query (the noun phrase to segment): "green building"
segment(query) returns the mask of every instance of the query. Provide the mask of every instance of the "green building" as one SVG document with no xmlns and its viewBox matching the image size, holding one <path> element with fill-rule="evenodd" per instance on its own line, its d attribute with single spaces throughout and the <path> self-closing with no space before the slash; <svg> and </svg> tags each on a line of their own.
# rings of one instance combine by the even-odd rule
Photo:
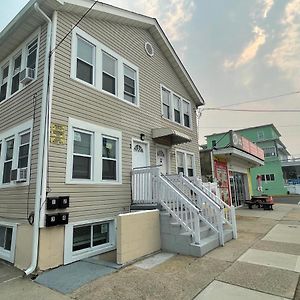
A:
<svg viewBox="0 0 300 300">
<path fill-rule="evenodd" d="M 280 195 L 287 194 L 287 190 L 285 186 L 282 169 L 281 161 L 288 158 L 289 153 L 284 145 L 280 140 L 281 135 L 273 124 L 265 124 L 267 125 L 258 126 L 234 131 L 256 144 L 258 146 L 263 149 L 265 158 L 264 164 L 263 166 L 255 167 L 250 169 L 251 185 L 252 194 L 255 195 L 265 194 L 272 195 Z M 230 144 L 230 135 L 226 132 L 206 136 L 207 140 L 207 149 L 213 149 L 224 148 Z M 262 191 L 258 191 L 258 178 L 261 178 L 262 187 Z"/>
</svg>

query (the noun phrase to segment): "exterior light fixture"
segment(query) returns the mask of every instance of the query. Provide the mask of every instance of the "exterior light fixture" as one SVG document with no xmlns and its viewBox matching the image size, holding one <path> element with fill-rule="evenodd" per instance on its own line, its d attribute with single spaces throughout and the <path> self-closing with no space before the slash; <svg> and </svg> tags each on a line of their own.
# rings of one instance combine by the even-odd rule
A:
<svg viewBox="0 0 300 300">
<path fill-rule="evenodd" d="M 145 140 L 145 134 L 141 133 L 140 136 L 140 140 L 143 141 Z"/>
</svg>

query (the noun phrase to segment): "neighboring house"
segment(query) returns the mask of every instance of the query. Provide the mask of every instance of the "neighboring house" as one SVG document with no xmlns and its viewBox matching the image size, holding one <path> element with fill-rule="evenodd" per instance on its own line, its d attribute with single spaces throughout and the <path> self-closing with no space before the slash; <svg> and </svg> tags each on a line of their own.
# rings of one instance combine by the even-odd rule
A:
<svg viewBox="0 0 300 300">
<path fill-rule="evenodd" d="M 201 172 L 203 182 L 215 182 L 217 183 L 220 196 L 225 202 L 236 207 L 242 206 L 245 200 L 250 199 L 252 194 L 251 176 L 250 174 L 255 167 L 264 165 L 264 154 L 263 150 L 236 132 L 231 130 L 222 134 L 207 136 L 207 144 L 202 146 L 203 150 L 200 150 Z"/>
<path fill-rule="evenodd" d="M 267 125 L 258 126 L 234 131 L 251 141 L 264 150 L 264 165 L 250 169 L 252 190 L 254 195 L 264 194 L 273 195 L 282 195 L 287 193 L 283 177 L 281 161 L 286 159 L 289 154 L 285 146 L 280 139 L 280 134 L 273 124 L 265 124 Z M 226 141 L 223 139 L 219 141 L 223 134 L 221 133 L 207 136 L 208 147 L 213 147 L 213 145 L 217 143 L 216 148 L 226 146 Z M 258 184 L 257 180 L 258 176 L 261 176 L 262 184 L 262 191 L 257 190 Z"/>
<path fill-rule="evenodd" d="M 85 0 L 31 0 L 0 34 L 0 86 L 1 90 L 0 113 L 0 258 L 7 260 L 29 273 L 37 267 L 45 269 L 116 249 L 116 216 L 129 211 L 131 203 L 131 172 L 133 168 L 161 165 L 160 172 L 167 174 L 176 174 L 180 172 L 191 177 L 200 175 L 196 109 L 205 102 L 155 19 L 99 3 L 77 24 L 94 2 Z M 197 213 L 195 217 L 200 225 L 198 210 L 180 191 L 176 191 L 177 203 L 185 201 L 180 208 L 190 207 Z M 195 228 L 176 217 L 196 240 Z M 221 244 L 224 239 L 219 229 L 210 224 L 211 228 L 219 233 Z M 167 190 L 177 189 L 161 179 Z M 181 211 L 172 212 L 165 202 L 166 210 L 175 215 Z"/>
</svg>

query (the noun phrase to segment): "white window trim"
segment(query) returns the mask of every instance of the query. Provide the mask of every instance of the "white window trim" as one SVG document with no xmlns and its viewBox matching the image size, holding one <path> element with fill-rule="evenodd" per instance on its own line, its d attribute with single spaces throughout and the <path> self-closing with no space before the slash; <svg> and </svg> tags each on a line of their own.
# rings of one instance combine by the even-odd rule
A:
<svg viewBox="0 0 300 300">
<path fill-rule="evenodd" d="M 65 227 L 64 255 L 64 264 L 66 264 L 99 254 L 114 250 L 116 249 L 116 218 L 106 218 L 98 220 L 98 219 L 93 220 L 81 221 L 67 224 Z M 98 223 L 104 223 L 109 221 L 109 243 L 93 247 L 94 248 L 82 249 L 83 250 L 73 252 L 73 230 L 74 226 L 87 225 L 92 225 Z"/>
<path fill-rule="evenodd" d="M 72 118 L 69 118 L 68 129 L 67 161 L 66 174 L 66 184 L 108 184 L 113 185 L 117 184 L 122 184 L 122 132 L 118 130 L 103 127 L 90 123 Z M 91 179 L 72 179 L 73 161 L 73 135 L 74 129 L 84 132 L 93 133 L 91 146 L 92 148 L 92 154 Z M 102 180 L 102 136 L 112 137 L 118 139 L 117 157 L 117 180 Z M 97 148 L 100 151 L 96 151 Z"/>
<path fill-rule="evenodd" d="M 5 100 L 0 101 L 0 106 L 11 98 L 16 95 L 28 86 L 29 86 L 34 82 L 36 81 L 38 72 L 39 64 L 40 44 L 41 28 L 39 27 L 36 31 L 31 34 L 20 46 L 7 57 L 0 63 L 0 70 L 5 66 L 9 65 L 9 71 L 7 81 L 7 94 Z M 27 59 L 27 46 L 36 38 L 38 39 L 37 52 L 36 62 L 35 77 L 32 81 L 25 85 L 20 83 L 20 85 L 19 89 L 15 93 L 11 94 L 11 86 L 13 74 L 13 68 L 14 60 L 15 56 L 19 53 L 22 53 L 21 66 L 21 71 L 26 67 Z M 0 82 L 2 82 L 2 71 L 0 74 Z"/>
<path fill-rule="evenodd" d="M 25 186 L 29 184 L 30 177 L 31 161 L 32 137 L 33 131 L 32 133 L 33 119 L 28 121 L 10 129 L 4 132 L 0 132 L 0 143 L 2 144 L 0 156 L 0 188 L 7 188 L 19 186 Z M 27 177 L 27 181 L 20 183 L 13 182 L 7 183 L 3 183 L 3 174 L 4 166 L 6 151 L 6 145 L 5 141 L 14 138 L 14 148 L 13 153 L 12 170 L 18 168 L 19 153 L 20 139 L 20 134 L 28 133 L 26 132 L 30 132 L 30 138 L 28 158 Z"/>
<path fill-rule="evenodd" d="M 16 244 L 16 240 L 17 224 L 15 223 L 9 223 L 0 221 L 0 226 L 9 227 L 13 229 L 12 236 L 11 246 L 11 250 L 9 251 L 2 248 L 0 248 L 0 259 L 3 259 L 9 262 L 14 263 L 15 253 Z"/>
<path fill-rule="evenodd" d="M 276 180 L 275 173 L 270 173 L 266 174 L 261 174 L 265 176 L 265 180 L 261 181 L 265 183 L 276 182 Z M 273 176 L 274 174 L 274 180 L 267 180 L 266 176 L 269 175 L 270 178 L 272 174 Z"/>
<path fill-rule="evenodd" d="M 177 158 L 178 152 L 183 153 L 184 155 L 184 173 L 187 177 L 188 175 L 187 161 L 186 156 L 188 155 L 192 155 L 193 159 L 192 160 L 193 166 L 193 170 L 194 172 L 193 177 L 195 177 L 197 173 L 196 172 L 195 155 L 194 153 L 190 152 L 180 149 L 176 149 L 175 152 L 176 169 L 176 175 L 177 173 L 178 166 L 177 162 Z"/>
<path fill-rule="evenodd" d="M 82 30 L 77 27 L 72 31 L 71 59 L 71 70 L 70 77 L 75 81 L 101 92 L 125 103 L 140 108 L 139 89 L 139 68 L 97 40 Z M 76 77 L 76 73 L 77 47 L 77 35 L 81 37 L 96 47 L 95 64 L 94 84 L 90 84 Z M 117 59 L 116 90 L 117 94 L 115 95 L 108 92 L 102 89 L 102 50 L 116 59 Z M 124 64 L 133 69 L 136 73 L 136 103 L 132 103 L 124 99 L 124 70 L 123 66 Z"/>
<path fill-rule="evenodd" d="M 174 92 L 163 84 L 160 84 L 161 105 L 161 115 L 163 119 L 173 123 L 184 128 L 188 129 L 193 130 L 193 122 L 192 105 L 191 101 L 188 100 L 181 96 L 177 93 Z M 170 92 L 170 115 L 171 119 L 166 118 L 163 113 L 163 97 L 162 90 L 163 88 L 168 91 Z M 173 95 L 177 96 L 180 100 L 180 119 L 181 123 L 176 122 L 175 119 L 174 114 L 174 110 Z M 189 104 L 190 123 L 190 127 L 185 126 L 184 123 L 183 103 L 184 101 Z"/>
</svg>

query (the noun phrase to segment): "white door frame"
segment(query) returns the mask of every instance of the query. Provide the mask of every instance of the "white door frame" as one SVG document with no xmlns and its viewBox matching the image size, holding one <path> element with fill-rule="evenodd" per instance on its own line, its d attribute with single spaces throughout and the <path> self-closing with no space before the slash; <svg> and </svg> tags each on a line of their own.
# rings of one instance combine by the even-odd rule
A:
<svg viewBox="0 0 300 300">
<path fill-rule="evenodd" d="M 171 154 L 170 156 L 171 151 L 171 147 L 164 145 L 160 144 L 156 144 L 155 151 L 155 158 L 157 162 L 157 152 L 158 148 L 163 148 L 167 150 L 167 165 L 168 163 L 167 170 L 167 174 L 170 174 L 171 172 Z"/>
<path fill-rule="evenodd" d="M 143 141 L 139 139 L 133 138 L 132 137 L 131 148 L 131 169 L 133 169 L 133 159 L 134 151 L 133 153 L 134 145 L 133 147 L 134 142 L 138 143 L 142 143 L 146 145 L 147 155 L 147 165 L 150 166 L 150 151 L 149 142 L 147 141 Z"/>
</svg>

